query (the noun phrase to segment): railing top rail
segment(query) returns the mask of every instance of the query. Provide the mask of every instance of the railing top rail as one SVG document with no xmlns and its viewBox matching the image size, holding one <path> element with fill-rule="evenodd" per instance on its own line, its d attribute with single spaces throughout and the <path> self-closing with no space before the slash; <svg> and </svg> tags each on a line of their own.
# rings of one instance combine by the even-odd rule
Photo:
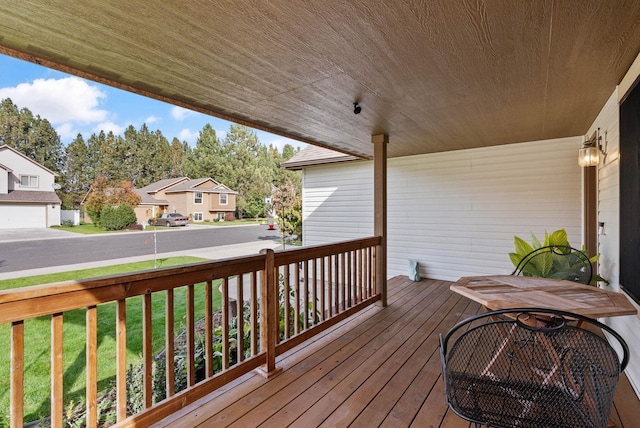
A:
<svg viewBox="0 0 640 428">
<path fill-rule="evenodd" d="M 350 251 L 358 250 L 375 246 L 380 245 L 382 237 L 376 236 L 334 243 L 310 246 L 289 250 L 275 250 L 275 265 L 280 266 L 330 255 L 334 255 Z"/>
<path fill-rule="evenodd" d="M 130 274 L 120 274 L 83 280 L 78 280 L 6 290 L 0 291 L 0 324 L 77 309 L 85 307 L 188 285 L 261 270 L 264 266 L 264 254 L 243 257 L 194 263 L 177 267 L 170 267 L 141 271 Z"/>
</svg>

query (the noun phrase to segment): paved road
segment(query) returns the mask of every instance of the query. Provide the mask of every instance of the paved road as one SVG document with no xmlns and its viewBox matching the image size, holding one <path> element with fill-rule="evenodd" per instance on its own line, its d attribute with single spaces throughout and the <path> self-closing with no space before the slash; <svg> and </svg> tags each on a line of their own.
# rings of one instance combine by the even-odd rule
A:
<svg viewBox="0 0 640 428">
<path fill-rule="evenodd" d="M 154 232 L 131 232 L 131 233 L 78 236 L 74 235 L 69 237 L 8 242 L 0 242 L 0 273 L 108 260 L 147 255 L 154 256 Z M 263 225 L 219 227 L 195 226 L 191 225 L 184 228 L 157 231 L 155 246 L 158 254 L 201 248 L 222 246 L 263 240 L 269 244 L 280 239 L 278 232 L 269 230 Z"/>
</svg>

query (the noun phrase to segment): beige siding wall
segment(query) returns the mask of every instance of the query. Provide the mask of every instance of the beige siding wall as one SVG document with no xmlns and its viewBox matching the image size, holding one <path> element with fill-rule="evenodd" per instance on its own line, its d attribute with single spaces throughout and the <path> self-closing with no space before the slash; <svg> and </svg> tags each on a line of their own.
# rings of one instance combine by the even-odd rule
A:
<svg viewBox="0 0 640 428">
<path fill-rule="evenodd" d="M 220 204 L 220 198 L 219 194 L 208 194 L 208 206 L 210 211 L 217 212 L 224 212 L 235 211 L 236 207 L 236 194 L 227 194 L 227 204 L 224 205 Z"/>
<path fill-rule="evenodd" d="M 454 281 L 465 275 L 510 273 L 513 268 L 508 257 L 513 248 L 514 234 L 529 240 L 532 232 L 542 239 L 545 232 L 565 227 L 572 243 L 581 246 L 581 170 L 577 164 L 577 152 L 581 144 L 581 137 L 568 138 L 390 159 L 388 163 L 388 272 L 390 276 L 407 274 L 408 259 L 419 260 L 421 276 Z M 364 162 L 309 168 L 304 171 L 303 210 L 303 236 L 305 245 L 321 244 L 371 235 L 373 230 L 373 162 Z"/>
<path fill-rule="evenodd" d="M 587 135 L 599 127 L 606 147 L 606 157 L 599 167 L 598 172 L 598 222 L 605 222 L 604 233 L 598 236 L 598 250 L 601 255 L 599 262 L 599 269 L 602 276 L 611 282 L 607 288 L 616 291 L 620 291 L 619 280 L 619 252 L 620 236 L 619 219 L 620 215 L 619 208 L 619 117 L 618 92 L 615 91 L 594 122 Z M 640 319 L 636 316 L 627 316 L 608 319 L 603 321 L 610 325 L 623 336 L 629 345 L 632 357 L 626 372 L 636 392 L 640 397 Z"/>
</svg>

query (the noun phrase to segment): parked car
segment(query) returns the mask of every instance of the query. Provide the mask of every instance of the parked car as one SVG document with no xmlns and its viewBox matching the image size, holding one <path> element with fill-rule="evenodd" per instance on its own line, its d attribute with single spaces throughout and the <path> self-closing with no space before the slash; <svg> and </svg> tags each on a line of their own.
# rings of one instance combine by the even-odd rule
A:
<svg viewBox="0 0 640 428">
<path fill-rule="evenodd" d="M 189 223 L 189 219 L 185 216 L 179 213 L 164 213 L 157 217 L 151 218 L 147 221 L 151 225 L 157 225 L 169 227 L 176 226 L 185 226 Z"/>
</svg>

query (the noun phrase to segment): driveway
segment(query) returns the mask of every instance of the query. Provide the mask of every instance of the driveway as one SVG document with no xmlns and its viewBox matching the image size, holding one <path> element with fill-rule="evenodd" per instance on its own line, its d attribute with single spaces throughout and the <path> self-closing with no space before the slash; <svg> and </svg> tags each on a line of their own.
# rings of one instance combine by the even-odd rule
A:
<svg viewBox="0 0 640 428">
<path fill-rule="evenodd" d="M 62 238 L 70 238 L 82 236 L 78 234 L 52 228 L 28 228 L 26 229 L 0 229 L 0 242 L 7 242 L 22 241 L 51 239 Z"/>
</svg>

